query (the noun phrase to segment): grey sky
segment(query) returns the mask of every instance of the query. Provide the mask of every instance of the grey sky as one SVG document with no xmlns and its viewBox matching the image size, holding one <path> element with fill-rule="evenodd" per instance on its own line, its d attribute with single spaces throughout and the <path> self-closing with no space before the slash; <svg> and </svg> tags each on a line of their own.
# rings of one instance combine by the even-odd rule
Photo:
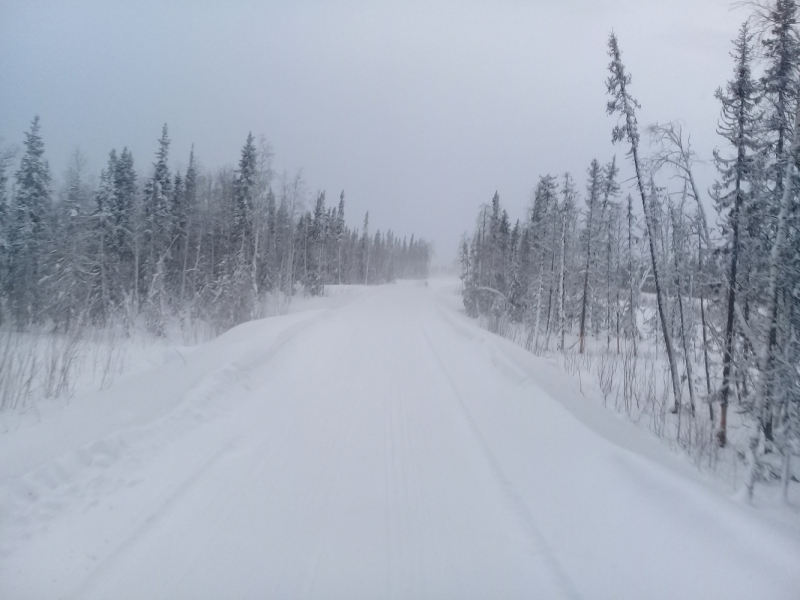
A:
<svg viewBox="0 0 800 600">
<path fill-rule="evenodd" d="M 401 236 L 415 232 L 435 243 L 438 261 L 453 259 L 460 233 L 471 230 L 478 207 L 497 191 L 513 218 L 521 217 L 540 174 L 571 172 L 582 188 L 590 159 L 623 158 L 624 149 L 611 147 L 612 119 L 605 115 L 606 41 L 610 29 L 617 31 L 626 66 L 633 75 L 632 93 L 641 101 L 640 124 L 681 118 L 700 157 L 711 157 L 719 108 L 712 94 L 731 74 L 730 43 L 746 14 L 722 0 L 521 1 L 263 1 L 74 1 L 0 0 L 0 133 L 4 145 L 20 144 L 34 114 L 40 114 L 48 159 L 59 178 L 74 147 L 80 147 L 97 173 L 112 148 L 130 147 L 140 173 L 150 170 L 163 122 L 170 126 L 172 165 L 186 165 L 191 144 L 205 167 L 235 164 L 248 132 L 265 135 L 274 148 L 276 170 L 303 168 L 310 191 L 326 189 L 330 204 L 345 189 L 349 224 L 356 225 L 369 209 L 372 228 L 392 228 Z M 700 174 L 702 183 L 710 183 L 710 173 Z"/>
</svg>

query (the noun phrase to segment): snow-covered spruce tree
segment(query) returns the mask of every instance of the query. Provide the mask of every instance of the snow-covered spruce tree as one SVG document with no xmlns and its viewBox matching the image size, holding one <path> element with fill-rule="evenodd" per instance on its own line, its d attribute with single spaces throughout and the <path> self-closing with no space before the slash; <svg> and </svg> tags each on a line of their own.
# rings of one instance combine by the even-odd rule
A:
<svg viewBox="0 0 800 600">
<path fill-rule="evenodd" d="M 10 201 L 8 191 L 8 169 L 12 155 L 9 151 L 0 151 L 0 325 L 5 321 L 5 302 L 8 292 L 8 263 L 9 247 L 10 205 Z"/>
<path fill-rule="evenodd" d="M 92 257 L 91 266 L 91 291 L 90 313 L 94 321 L 101 325 L 105 324 L 113 312 L 118 296 L 115 289 L 118 282 L 117 275 L 117 257 L 114 252 L 115 234 L 112 207 L 116 204 L 114 178 L 118 159 L 115 151 L 111 150 L 107 167 L 101 171 L 99 187 L 95 195 L 95 206 L 90 216 L 91 238 L 90 249 Z"/>
<path fill-rule="evenodd" d="M 800 45 L 796 28 L 797 22 L 797 0 L 776 0 L 764 8 L 758 10 L 767 34 L 762 43 L 766 63 L 761 83 L 766 101 L 765 127 L 774 159 L 768 172 L 768 178 L 773 184 L 772 189 L 774 197 L 773 206 L 777 207 L 782 193 L 786 163 L 786 149 L 791 140 L 793 125 L 793 107 L 798 95 L 798 80 L 796 72 L 800 63 Z"/>
<path fill-rule="evenodd" d="M 505 298 L 509 292 L 511 276 L 511 263 L 513 244 L 511 238 L 511 229 L 509 215 L 504 208 L 501 212 L 498 224 L 496 238 L 494 242 L 496 259 L 495 266 L 495 283 L 496 289 L 502 293 Z"/>
<path fill-rule="evenodd" d="M 511 229 L 508 213 L 500 206 L 499 193 L 495 192 L 491 204 L 482 206 L 479 212 L 474 233 L 468 244 L 469 252 L 466 264 L 468 270 L 462 291 L 467 312 L 475 317 L 479 314 L 492 315 L 493 327 L 498 324 L 500 319 L 506 317 L 510 308 L 509 299 L 515 275 L 514 259 L 516 240 Z M 409 246 L 407 262 L 410 276 L 417 277 L 426 276 L 430 255 L 430 247 L 422 239 L 415 242 L 412 236 L 412 242 Z"/>
<path fill-rule="evenodd" d="M 489 235 L 486 241 L 486 254 L 488 258 L 488 267 L 489 277 L 483 284 L 505 296 L 507 290 L 507 260 L 509 255 L 510 227 L 508 214 L 500 205 L 499 193 L 496 191 L 492 199 L 489 220 Z"/>
<path fill-rule="evenodd" d="M 15 175 L 15 190 L 8 227 L 8 276 L 7 283 L 9 307 L 18 328 L 22 330 L 32 323 L 38 322 L 41 316 L 42 292 L 40 281 L 46 274 L 46 260 L 47 239 L 46 222 L 51 200 L 51 180 L 48 163 L 44 160 L 44 144 L 40 132 L 40 121 L 37 115 L 32 121 L 30 129 L 25 135 L 24 150 L 19 168 Z"/>
<path fill-rule="evenodd" d="M 135 313 L 135 291 L 137 287 L 136 257 L 137 253 L 137 241 L 135 237 L 135 231 L 139 225 L 136 212 L 137 193 L 136 174 L 132 153 L 125 146 L 116 162 L 116 168 L 113 176 L 114 188 L 113 198 L 114 202 L 110 209 L 114 231 L 110 249 L 117 263 L 119 282 L 119 288 L 125 300 L 127 313 Z"/>
<path fill-rule="evenodd" d="M 171 245 L 170 235 L 172 231 L 171 218 L 171 200 L 172 182 L 167 162 L 170 141 L 166 123 L 163 127 L 152 175 L 144 185 L 143 212 L 144 223 L 143 228 L 143 258 L 142 281 L 140 287 L 144 301 L 148 299 L 151 291 L 157 283 L 159 287 L 159 296 L 163 295 L 160 290 L 164 287 L 165 268 L 163 263 L 167 260 Z M 149 304 L 148 311 L 158 310 L 166 303 L 160 300 Z M 151 315 L 148 320 L 153 323 L 161 323 L 162 315 Z"/>
<path fill-rule="evenodd" d="M 271 184 L 274 174 L 272 167 L 272 162 L 274 155 L 272 147 L 262 134 L 259 139 L 256 155 L 256 187 L 254 196 L 252 216 L 253 227 L 252 252 L 250 259 L 250 274 L 254 297 L 261 298 L 271 287 L 274 277 L 271 270 L 274 261 L 271 253 L 274 240 L 274 228 L 275 200 L 271 188 Z M 258 306 L 253 307 L 258 310 Z"/>
<path fill-rule="evenodd" d="M 780 356 L 780 349 L 777 345 L 778 337 L 778 315 L 782 284 L 779 280 L 782 264 L 786 257 L 787 249 L 788 227 L 793 218 L 792 211 L 797 210 L 794 187 L 796 178 L 795 171 L 800 155 L 800 102 L 796 102 L 795 116 L 791 141 L 787 149 L 786 164 L 782 193 L 776 225 L 776 231 L 770 257 L 766 312 L 766 320 L 767 328 L 762 340 L 759 361 L 759 377 L 755 397 L 754 414 L 757 420 L 757 426 L 750 440 L 748 455 L 750 466 L 746 485 L 748 496 L 752 500 L 756 479 L 760 471 L 762 448 L 767 436 L 773 432 L 775 419 L 780 420 L 781 416 L 775 414 L 775 409 L 781 405 L 774 396 L 775 373 Z"/>
<path fill-rule="evenodd" d="M 532 268 L 531 236 L 529 228 L 521 224 L 519 219 L 515 225 L 512 241 L 514 251 L 512 265 L 513 278 L 509 296 L 509 302 L 512 312 L 511 317 L 513 321 L 519 323 L 529 319 L 530 313 L 530 300 Z"/>
<path fill-rule="evenodd" d="M 264 282 L 266 289 L 274 290 L 278 287 L 279 273 L 278 251 L 277 238 L 277 207 L 275 194 L 271 186 L 267 189 L 265 213 L 266 211 L 266 220 L 265 231 L 267 236 L 264 253 Z"/>
<path fill-rule="evenodd" d="M 343 270 L 342 253 L 346 227 L 345 226 L 344 215 L 345 201 L 344 203 L 345 193 L 342 189 L 340 196 L 339 202 L 336 214 L 335 231 L 336 244 L 337 262 L 337 283 L 341 285 Z"/>
<path fill-rule="evenodd" d="M 374 284 L 378 284 L 383 282 L 383 272 L 382 272 L 385 259 L 385 247 L 383 237 L 381 234 L 380 230 L 376 230 L 375 236 L 373 238 L 370 265 L 371 271 L 370 276 L 370 280 Z"/>
<path fill-rule="evenodd" d="M 498 332 L 501 319 L 505 316 L 508 308 L 507 298 L 510 266 L 508 261 L 510 257 L 510 227 L 508 214 L 501 206 L 498 192 L 496 190 L 491 203 L 491 211 L 489 217 L 489 234 L 485 246 L 485 251 L 488 257 L 488 271 L 486 280 L 479 292 L 491 316 L 490 325 L 490 331 Z"/>
<path fill-rule="evenodd" d="M 559 248 L 558 291 L 558 347 L 560 351 L 565 351 L 566 331 L 570 324 L 571 319 L 568 313 L 573 295 L 569 293 L 571 287 L 570 274 L 574 272 L 572 268 L 572 256 L 573 236 L 577 220 L 576 200 L 577 194 L 572 177 L 569 173 L 565 173 L 563 186 L 561 191 L 563 199 L 559 208 L 560 233 Z"/>
<path fill-rule="evenodd" d="M 581 301 L 579 339 L 579 353 L 583 354 L 585 346 L 585 336 L 588 296 L 590 290 L 589 286 L 590 272 L 592 266 L 592 248 L 593 236 L 596 225 L 594 219 L 596 206 L 600 197 L 602 182 L 602 172 L 598 161 L 594 158 L 587 172 L 588 177 L 586 202 L 587 206 L 585 236 L 586 257 L 584 268 Z"/>
<path fill-rule="evenodd" d="M 55 233 L 52 237 L 49 254 L 52 267 L 51 275 L 48 282 L 47 304 L 45 312 L 56 330 L 68 331 L 79 322 L 86 313 L 87 298 L 89 298 L 91 262 L 88 245 L 90 230 L 87 224 L 87 218 L 93 209 L 91 205 L 92 192 L 85 180 L 86 159 L 77 149 L 70 158 L 59 202 L 55 203 L 53 219 Z"/>
<path fill-rule="evenodd" d="M 618 251 L 617 227 L 620 216 L 619 207 L 615 201 L 619 191 L 619 186 L 616 180 L 618 170 L 615 157 L 604 167 L 601 194 L 600 211 L 598 223 L 599 227 L 597 238 L 599 242 L 597 256 L 598 270 L 602 275 L 602 284 L 604 288 L 604 318 L 602 318 L 606 332 L 606 347 L 610 350 L 612 328 L 617 330 L 617 346 L 619 346 L 619 310 Z"/>
<path fill-rule="evenodd" d="M 727 413 L 731 395 L 732 375 L 734 364 L 735 320 L 738 282 L 738 268 L 741 249 L 740 238 L 741 223 L 744 217 L 744 207 L 756 199 L 752 198 L 754 169 L 756 165 L 756 153 L 759 149 L 757 104 L 759 100 L 757 88 L 751 73 L 752 52 L 750 26 L 745 22 L 741 27 L 731 55 L 735 61 L 734 77 L 725 87 L 717 90 L 716 96 L 722 105 L 718 132 L 732 148 L 731 156 L 726 156 L 716 150 L 714 156 L 719 178 L 714 188 L 714 197 L 717 209 L 722 218 L 725 251 L 729 258 L 729 266 L 727 270 L 727 291 L 722 360 L 722 385 L 719 393 L 720 409 L 720 421 L 717 435 L 719 446 L 725 446 L 727 439 Z"/>
<path fill-rule="evenodd" d="M 194 145 L 190 151 L 189 163 L 186 173 L 181 205 L 174 211 L 175 215 L 177 241 L 180 270 L 180 286 L 178 296 L 178 302 L 183 310 L 187 298 L 187 283 L 189 275 L 189 270 L 192 236 L 196 219 L 197 199 L 197 180 L 198 176 L 194 156 Z"/>
<path fill-rule="evenodd" d="M 544 349 L 547 349 L 552 326 L 554 289 L 557 285 L 557 258 L 560 250 L 561 216 L 561 207 L 558 201 L 558 185 L 555 176 L 546 175 L 541 177 L 534 194 L 531 218 L 531 228 L 538 262 L 537 275 L 535 309 L 533 346 L 538 353 L 542 348 L 539 343 L 539 333 L 545 333 Z"/>
<path fill-rule="evenodd" d="M 249 133 L 245 144 L 242 150 L 234 184 L 232 224 L 231 231 L 231 248 L 238 248 L 243 245 L 247 249 L 253 237 L 252 216 L 256 191 L 256 151 L 253 134 Z"/>
<path fill-rule="evenodd" d="M 470 262 L 471 270 L 470 279 L 472 286 L 464 291 L 473 296 L 469 303 L 474 304 L 474 316 L 488 312 L 489 306 L 486 302 L 487 295 L 481 293 L 481 288 L 487 287 L 490 274 L 490 258 L 488 250 L 490 246 L 490 235 L 489 231 L 490 215 L 488 205 L 482 205 L 476 220 L 475 232 L 472 237 L 470 252 Z"/>
<path fill-rule="evenodd" d="M 631 76 L 625 72 L 616 36 L 611 32 L 608 44 L 611 61 L 609 67 L 611 74 L 607 82 L 608 92 L 612 97 L 607 106 L 608 115 L 620 114 L 624 124 L 615 126 L 611 139 L 616 143 L 626 139 L 630 145 L 629 155 L 632 160 L 636 176 L 637 184 L 643 207 L 648 236 L 657 306 L 671 377 L 676 410 L 680 410 L 681 398 L 681 389 L 674 354 L 670 329 L 665 311 L 665 301 L 659 275 L 653 228 L 650 217 L 638 152 L 639 138 L 638 126 L 635 111 L 640 105 L 629 93 L 627 88 L 631 81 Z"/>
<path fill-rule="evenodd" d="M 234 175 L 232 190 L 230 220 L 230 228 L 227 235 L 225 270 L 224 276 L 218 280 L 218 285 L 228 288 L 218 291 L 218 302 L 230 305 L 222 310 L 227 316 L 221 323 L 226 328 L 250 319 L 257 299 L 257 288 L 251 262 L 255 252 L 255 206 L 257 190 L 257 154 L 252 133 L 248 133 L 247 139 L 242 149 L 237 171 Z"/>
<path fill-rule="evenodd" d="M 171 247 L 169 259 L 167 266 L 168 273 L 167 277 L 171 298 L 176 300 L 179 296 L 180 282 L 182 278 L 183 260 L 183 248 L 188 217 L 185 207 L 185 185 L 183 175 L 177 170 L 174 175 L 170 197 L 170 231 L 169 236 Z"/>
<path fill-rule="evenodd" d="M 474 317 L 478 317 L 478 310 L 477 306 L 475 273 L 474 266 L 476 257 L 475 246 L 475 237 L 469 238 L 464 234 L 460 245 L 459 258 L 461 267 L 462 295 L 462 299 L 467 316 Z"/>
<path fill-rule="evenodd" d="M 536 274 L 531 309 L 534 313 L 530 319 L 530 325 L 526 347 L 533 348 L 537 353 L 540 349 L 539 338 L 546 309 L 545 291 L 551 284 L 548 257 L 552 251 L 553 221 L 552 215 L 557 209 L 557 183 L 552 175 L 541 176 L 534 193 L 533 203 L 530 220 L 532 259 Z"/>
<path fill-rule="evenodd" d="M 303 287 L 306 291 L 308 289 L 310 273 L 309 262 L 309 254 L 312 244 L 310 243 L 311 217 L 310 212 L 306 212 L 300 215 L 297 223 L 295 239 L 295 252 L 296 264 L 295 271 L 297 280 Z"/>
<path fill-rule="evenodd" d="M 800 45 L 797 28 L 798 7 L 795 0 L 777 0 L 758 12 L 767 34 L 762 41 L 766 66 L 761 81 L 765 98 L 765 137 L 773 156 L 765 171 L 767 201 L 759 204 L 766 208 L 760 219 L 763 256 L 762 274 L 771 273 L 779 227 L 780 215 L 784 205 L 783 190 L 787 177 L 786 172 L 792 169 L 791 161 L 794 155 L 787 147 L 791 142 L 795 125 L 794 114 L 800 88 L 798 73 L 800 66 Z M 782 393 L 774 384 L 772 370 L 781 368 L 772 355 L 774 347 L 785 342 L 779 338 L 785 329 L 776 322 L 785 321 L 787 315 L 782 301 L 771 317 L 775 322 L 766 321 L 764 327 L 769 333 L 766 363 L 761 356 L 758 364 L 769 369 L 769 373 L 761 372 L 757 391 L 763 390 L 767 397 L 766 403 L 773 408 L 770 417 L 756 413 L 759 419 L 765 419 L 764 436 L 767 444 L 773 443 L 773 426 L 779 423 L 778 407 L 782 404 L 776 396 Z M 792 280 L 792 274 L 784 268 L 790 264 L 782 254 L 779 258 L 778 293 L 783 300 L 791 286 L 784 285 Z M 769 290 L 772 282 L 768 278 L 759 288 Z M 791 226 L 793 209 L 790 205 L 787 227 Z M 769 307 L 773 300 L 769 295 L 762 301 Z M 757 396 L 754 402 L 761 403 Z M 795 204 L 792 197 L 788 202 Z"/>
<path fill-rule="evenodd" d="M 309 229 L 309 259 L 310 263 L 306 291 L 312 295 L 322 295 L 324 291 L 324 275 L 326 258 L 325 253 L 325 238 L 326 234 L 325 211 L 325 191 L 318 192 L 313 215 Z"/>
<path fill-rule="evenodd" d="M 364 218 L 361 242 L 360 244 L 361 248 L 361 261 L 363 272 L 363 281 L 366 286 L 369 282 L 369 271 L 370 249 L 369 226 L 369 211 L 367 211 Z"/>
</svg>

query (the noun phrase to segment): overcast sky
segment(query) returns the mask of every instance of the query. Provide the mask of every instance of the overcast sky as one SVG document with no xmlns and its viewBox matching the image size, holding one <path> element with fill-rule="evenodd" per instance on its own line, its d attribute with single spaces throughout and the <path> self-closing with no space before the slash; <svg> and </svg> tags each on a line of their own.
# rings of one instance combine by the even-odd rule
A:
<svg viewBox="0 0 800 600">
<path fill-rule="evenodd" d="M 523 216 L 539 174 L 572 172 L 582 187 L 590 160 L 624 159 L 624 148 L 611 146 L 610 132 L 615 120 L 606 116 L 607 38 L 612 28 L 617 33 L 627 68 L 633 76 L 632 94 L 641 102 L 640 124 L 681 119 L 701 159 L 711 157 L 719 108 L 712 94 L 731 75 L 730 42 L 747 13 L 731 9 L 728 0 L 622 0 L 350 1 L 294 0 L 213 2 L 201 0 L 72 1 L 0 0 L 0 134 L 3 146 L 20 145 L 34 115 L 40 115 L 47 156 L 56 177 L 61 178 L 72 150 L 80 148 L 97 174 L 111 149 L 131 148 L 138 171 L 149 172 L 163 123 L 170 127 L 172 167 L 186 165 L 191 143 L 205 168 L 236 163 L 248 132 L 266 137 L 274 148 L 277 171 L 302 168 L 310 191 L 326 190 L 330 205 L 345 189 L 347 221 L 356 226 L 369 209 L 371 228 L 392 228 L 399 236 L 414 233 L 434 242 L 438 262 L 454 259 L 460 234 L 472 228 L 480 203 L 489 202 L 496 189 L 513 219 Z M 705 187 L 711 182 L 711 173 L 700 175 Z"/>
</svg>

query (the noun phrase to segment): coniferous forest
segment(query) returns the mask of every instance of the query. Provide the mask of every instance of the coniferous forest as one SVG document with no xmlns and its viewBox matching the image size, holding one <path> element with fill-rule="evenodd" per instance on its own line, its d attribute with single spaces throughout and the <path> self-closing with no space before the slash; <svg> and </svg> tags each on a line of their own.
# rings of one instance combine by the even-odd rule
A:
<svg viewBox="0 0 800 600">
<path fill-rule="evenodd" d="M 639 104 L 615 34 L 608 39 L 607 113 L 617 119 L 611 137 L 633 174 L 627 185 L 620 184 L 620 157 L 592 161 L 584 174 L 547 174 L 540 177 L 526 215 L 513 220 L 502 207 L 498 193 L 480 209 L 473 233 L 461 241 L 460 258 L 464 305 L 467 313 L 539 354 L 555 353 L 565 367 L 577 373 L 589 371 L 606 401 L 688 450 L 699 461 L 715 463 L 733 440 L 730 425 L 735 418 L 735 454 L 747 465 L 746 488 L 751 496 L 756 480 L 783 479 L 784 494 L 792 474 L 790 462 L 800 444 L 800 191 L 798 187 L 800 148 L 798 9 L 794 0 L 780 0 L 765 7 L 755 6 L 733 40 L 730 53 L 731 77 L 717 89 L 719 143 L 713 157 L 717 180 L 708 192 L 698 188 L 694 174 L 698 158 L 680 121 L 641 127 L 637 120 Z M 708 216 L 707 205 L 717 213 Z"/>
<path fill-rule="evenodd" d="M 129 149 L 112 150 L 98 178 L 89 173 L 83 155 L 76 149 L 62 182 L 55 180 L 48 165 L 39 117 L 34 118 L 19 150 L 6 149 L 0 157 L 0 410 L 29 408 L 42 398 L 68 398 L 79 388 L 110 385 L 116 376 L 130 370 L 135 347 L 153 348 L 180 340 L 192 344 L 212 338 L 241 323 L 286 312 L 294 296 L 324 296 L 326 284 L 371 285 L 427 276 L 433 249 L 427 241 L 370 229 L 368 211 L 358 227 L 345 223 L 345 191 L 328 207 L 324 190 L 311 197 L 300 169 L 293 176 L 273 174 L 271 146 L 248 135 L 236 168 L 200 169 L 193 147 L 185 170 L 171 170 L 168 128 L 164 125 L 152 165 L 137 167 Z"/>
<path fill-rule="evenodd" d="M 391 230 L 370 232 L 368 212 L 361 227 L 345 224 L 345 191 L 328 207 L 324 190 L 310 201 L 302 175 L 274 177 L 271 148 L 249 133 L 236 168 L 200 171 L 192 149 L 185 171 L 170 171 L 170 138 L 165 124 L 153 164 L 137 171 L 131 152 L 112 150 L 95 186 L 91 186 L 80 152 L 72 159 L 65 181 L 56 186 L 49 171 L 38 116 L 27 131 L 16 171 L 13 154 L 6 152 L 0 165 L 0 320 L 20 332 L 33 327 L 64 331 L 80 325 L 103 326 L 113 321 L 128 328 L 140 323 L 156 335 L 163 335 L 167 320 L 203 320 L 219 332 L 258 316 L 265 296 L 277 293 L 289 298 L 298 291 L 311 295 L 322 295 L 326 284 L 379 284 L 403 278 L 426 278 L 432 250 L 425 240 L 395 236 Z"/>
</svg>

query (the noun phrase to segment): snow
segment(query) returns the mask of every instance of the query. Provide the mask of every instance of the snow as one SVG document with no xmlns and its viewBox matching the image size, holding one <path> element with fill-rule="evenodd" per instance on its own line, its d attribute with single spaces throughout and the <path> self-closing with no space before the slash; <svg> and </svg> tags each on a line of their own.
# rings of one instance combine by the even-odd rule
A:
<svg viewBox="0 0 800 600">
<path fill-rule="evenodd" d="M 458 311 L 449 284 L 404 282 L 375 288 L 335 288 L 332 296 L 296 307 L 293 313 L 241 325 L 205 345 L 177 351 L 168 362 L 117 380 L 109 389 L 84 396 L 0 435 L 0 598 L 193 598 L 700 598 L 796 598 L 800 583 L 800 518 L 794 508 L 781 521 L 732 498 L 730 493 L 640 429 L 581 397 L 574 380 L 551 363 L 481 329 Z"/>
</svg>

